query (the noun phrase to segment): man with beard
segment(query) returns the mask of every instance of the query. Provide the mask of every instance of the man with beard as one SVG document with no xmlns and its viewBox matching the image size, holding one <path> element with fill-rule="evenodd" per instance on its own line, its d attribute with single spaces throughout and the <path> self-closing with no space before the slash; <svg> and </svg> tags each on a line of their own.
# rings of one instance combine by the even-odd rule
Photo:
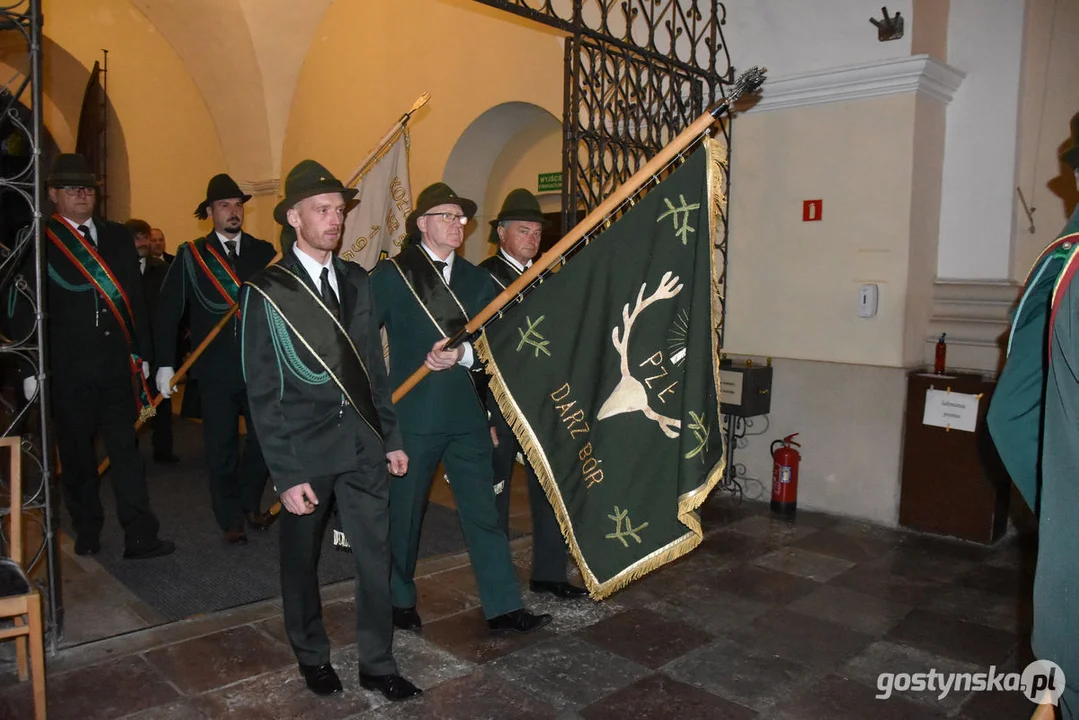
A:
<svg viewBox="0 0 1079 720">
<path fill-rule="evenodd" d="M 356 567 L 356 635 L 360 685 L 393 700 L 404 700 L 421 692 L 398 672 L 392 651 L 393 632 L 389 586 L 389 472 L 400 477 L 409 467 L 388 386 L 369 277 L 361 266 L 335 259 L 347 203 L 356 195 L 315 161 L 303 160 L 288 174 L 284 199 L 275 207 L 274 218 L 283 225 L 283 260 L 256 275 L 245 287 L 242 301 L 244 373 L 255 420 L 283 507 L 279 540 L 285 630 L 309 689 L 322 696 L 341 692 L 342 684 L 330 662 L 330 644 L 322 619 L 317 567 L 330 508 L 336 503 Z"/>
<path fill-rule="evenodd" d="M 152 331 L 164 278 L 167 272 L 167 264 L 152 255 L 151 227 L 145 220 L 133 218 L 125 222 L 125 226 L 132 234 L 138 256 L 144 294 Z M 153 458 L 155 463 L 172 465 L 180 461 L 173 453 L 172 414 L 171 401 L 166 397 L 159 406 L 152 422 L 153 428 Z M 158 393 L 152 374 L 148 381 L 152 397 Z"/>
<path fill-rule="evenodd" d="M 243 232 L 244 204 L 250 199 L 227 174 L 220 174 L 210 179 L 205 199 L 196 207 L 195 216 L 204 220 L 212 216 L 213 232 L 180 247 L 166 275 L 154 330 L 156 353 L 163 361 L 175 358 L 178 330 L 186 309 L 188 313 L 192 345 L 198 346 L 236 301 L 239 286 L 269 264 L 276 254 L 272 245 Z M 197 381 L 213 511 L 226 543 L 247 544 L 244 520 L 254 529 L 266 529 L 273 517 L 260 511 L 262 494 L 268 474 L 249 411 L 241 365 L 238 316 L 233 318 L 217 335 L 191 368 L 191 374 Z M 174 367 L 163 366 L 156 372 L 157 387 L 165 397 L 171 396 Z M 239 452 L 239 418 L 244 417 L 248 429 L 241 459 Z"/>
<path fill-rule="evenodd" d="M 121 224 L 93 217 L 97 180 L 84 156 L 77 154 L 59 154 L 47 181 L 49 199 L 55 204 L 55 213 L 45 222 L 44 235 L 47 285 L 44 310 L 48 315 L 50 406 L 56 429 L 64 500 L 75 528 L 75 554 L 89 555 L 101 552 L 100 533 L 104 522 L 95 442 L 99 433 L 111 462 L 109 477 L 116 500 L 117 514 L 125 536 L 124 559 L 146 559 L 170 554 L 176 549 L 172 541 L 158 539 L 159 522 L 150 509 L 143 461 L 138 451 L 134 424 L 141 411 L 148 411 L 147 378 L 152 346 L 138 262 L 131 234 Z M 20 300 L 14 309 L 19 338 L 33 322 L 33 308 Z M 27 254 L 21 273 L 32 286 L 36 281 L 33 252 Z M 37 378 L 27 375 L 22 386 L 28 401 L 38 394 Z"/>
<path fill-rule="evenodd" d="M 535 197 L 526 189 L 515 189 L 506 198 L 498 216 L 492 222 L 491 241 L 499 244 L 499 252 L 481 263 L 502 289 L 507 288 L 523 274 L 539 251 L 543 228 L 548 224 Z M 568 583 L 566 572 L 567 550 L 556 516 L 531 464 L 525 463 L 533 535 L 530 589 L 534 592 L 546 592 L 564 600 L 586 596 L 588 590 Z M 509 534 L 510 485 L 516 456 L 521 447 L 492 394 L 487 394 L 487 405 L 497 440 L 493 455 L 494 486 L 501 528 Z"/>
<path fill-rule="evenodd" d="M 500 529 L 493 490 L 491 456 L 493 444 L 481 390 L 473 384 L 483 369 L 468 342 L 449 351 L 443 347 L 468 321 L 495 297 L 495 285 L 488 274 L 454 253 L 464 241 L 464 226 L 477 210 L 473 201 L 457 196 L 449 186 L 439 182 L 420 193 L 414 210 L 405 221 L 410 243 L 400 254 L 379 264 L 370 276 L 381 323 L 385 325 L 389 343 L 391 387 L 397 387 L 423 363 L 433 371 L 397 403 L 405 450 L 410 459 L 408 474 L 390 484 L 392 565 L 391 588 L 395 626 L 401 629 L 419 629 L 422 624 L 417 609 L 414 577 L 421 527 L 435 468 L 441 460 L 448 474 L 489 630 L 529 633 L 550 623 L 551 615 L 534 615 L 524 608 L 505 533 Z"/>
</svg>

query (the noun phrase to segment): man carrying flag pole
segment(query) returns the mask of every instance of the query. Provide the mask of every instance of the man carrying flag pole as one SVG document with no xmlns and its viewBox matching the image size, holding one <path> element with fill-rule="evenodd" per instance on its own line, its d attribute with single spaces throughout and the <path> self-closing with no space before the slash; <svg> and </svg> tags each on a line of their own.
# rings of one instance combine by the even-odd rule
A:
<svg viewBox="0 0 1079 720">
<path fill-rule="evenodd" d="M 164 359 L 175 358 L 178 330 L 185 311 L 190 315 L 192 342 L 200 343 L 235 304 L 240 284 L 268 265 L 276 257 L 273 245 L 242 231 L 245 203 L 250 199 L 227 174 L 220 174 L 210 179 L 204 200 L 196 207 L 195 216 L 201 219 L 213 218 L 212 232 L 180 247 L 161 287 L 158 316 L 154 325 L 157 355 Z M 246 544 L 245 522 L 259 531 L 267 528 L 273 519 L 260 511 L 261 499 L 268 473 L 251 419 L 240 362 L 238 320 L 233 320 L 192 367 L 198 382 L 212 508 L 226 544 Z M 163 365 L 157 372 L 157 387 L 164 398 L 173 393 L 174 369 Z M 246 420 L 247 434 L 240 456 L 239 421 L 241 416 Z"/>
<path fill-rule="evenodd" d="M 530 266 L 540 247 L 543 229 L 549 223 L 543 216 L 537 198 L 526 189 L 517 188 L 508 195 L 497 217 L 491 221 L 491 241 L 498 244 L 499 251 L 479 265 L 487 270 L 500 288 L 506 289 Z M 566 572 L 567 551 L 557 518 L 531 464 L 526 462 L 526 479 L 532 523 L 532 562 L 530 588 L 533 592 L 546 592 L 562 599 L 574 599 L 588 594 L 586 590 L 568 582 Z M 487 405 L 492 425 L 498 441 L 492 453 L 496 500 L 500 524 L 504 532 L 509 533 L 510 488 L 516 456 L 521 447 L 494 398 L 488 392 Z"/>
<path fill-rule="evenodd" d="M 138 412 L 144 419 L 154 414 L 145 392 L 152 345 L 133 238 L 124 226 L 93 216 L 97 180 L 83 155 L 60 154 L 47 181 L 49 197 L 57 209 L 45 226 L 46 302 L 49 347 L 54 349 L 47 369 L 51 379 L 50 407 L 56 425 L 64 498 L 76 532 L 75 551 L 77 555 L 93 555 L 101 551 L 100 536 L 104 520 L 100 497 L 100 479 L 95 467 L 95 437 L 100 431 L 105 447 L 115 459 L 112 481 L 119 520 L 124 532 L 124 559 L 145 559 L 171 554 L 176 545 L 158 537 L 159 523 L 150 508 L 144 466 L 132 425 Z M 16 325 L 27 326 L 34 321 L 27 303 L 17 302 L 14 308 Z M 24 393 L 29 401 L 38 393 L 37 377 L 24 377 Z M 27 257 L 22 274 L 32 284 L 35 280 L 32 254 Z"/>
<path fill-rule="evenodd" d="M 666 174 L 742 94 L 754 92 L 764 81 L 764 69 L 752 68 L 741 75 L 726 99 L 701 115 L 484 308 L 449 337 L 443 348 L 453 348 L 483 328 L 487 332 L 475 347 L 487 360 L 495 395 L 536 468 L 593 598 L 600 600 L 648 572 L 692 550 L 704 537 L 697 510 L 724 472 L 723 447 L 719 431 L 718 362 L 715 334 L 722 320 L 715 305 L 718 288 L 712 247 L 723 207 L 723 153 L 707 142 L 660 184 L 641 197 L 640 188 Z M 626 210 L 604 234 L 593 238 L 560 272 L 529 293 L 529 287 L 597 227 Z M 423 382 L 430 369 L 421 366 L 394 391 L 395 401 Z M 523 296 L 521 306 L 507 313 L 507 305 Z"/>
</svg>

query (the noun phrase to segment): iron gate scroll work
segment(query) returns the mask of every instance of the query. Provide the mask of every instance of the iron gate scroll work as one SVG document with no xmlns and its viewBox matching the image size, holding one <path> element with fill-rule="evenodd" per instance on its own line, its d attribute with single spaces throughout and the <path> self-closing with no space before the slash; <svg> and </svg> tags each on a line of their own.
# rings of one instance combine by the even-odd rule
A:
<svg viewBox="0 0 1079 720">
<path fill-rule="evenodd" d="M 0 424 L 4 436 L 22 435 L 23 498 L 10 498 L 8 477 L 2 478 L 6 503 L 0 513 L 10 516 L 11 504 L 21 501 L 26 530 L 24 563 L 28 574 L 42 593 L 45 605 L 47 643 L 52 654 L 56 653 L 62 628 L 62 610 L 51 454 L 46 396 L 43 259 L 42 229 L 44 197 L 43 147 L 45 138 L 43 128 L 42 16 L 40 0 L 0 0 L 0 31 L 9 35 L 3 59 L 17 71 L 0 92 L 0 285 L 5 311 L 0 316 L 6 320 L 14 302 L 27 302 L 33 309 L 33 321 L 28 328 L 5 322 L 0 332 L 0 354 L 3 382 L 0 387 Z M 38 377 L 36 394 L 29 401 L 25 400 L 17 369 L 20 365 Z M 33 284 L 21 273 L 29 255 Z"/>
<path fill-rule="evenodd" d="M 716 0 L 474 0 L 566 32 L 564 73 L 562 227 L 565 233 L 711 105 L 724 98 L 735 77 L 722 29 L 726 21 L 726 7 Z M 727 222 L 725 210 L 720 217 L 722 230 L 716 242 L 719 318 L 726 318 Z M 720 125 L 729 160 L 730 126 L 726 118 Z M 723 165 L 724 184 L 729 187 L 729 162 Z M 722 346 L 724 324 L 717 327 L 717 343 Z"/>
<path fill-rule="evenodd" d="M 565 32 L 562 193 L 562 233 L 566 233 L 703 112 L 728 95 L 735 78 L 722 28 L 726 21 L 726 6 L 715 0 L 475 0 Z M 718 315 L 720 323 L 716 330 L 717 347 L 722 348 L 725 324 L 728 236 L 727 205 L 720 207 L 720 229 L 715 246 Z M 732 460 L 719 487 L 742 499 L 738 467 Z M 723 185 L 729 191 L 730 125 L 727 116 L 719 124 L 727 154 L 722 165 Z M 725 416 L 725 423 L 733 424 L 737 419 Z M 674 169 L 672 164 L 656 182 Z"/>
</svg>

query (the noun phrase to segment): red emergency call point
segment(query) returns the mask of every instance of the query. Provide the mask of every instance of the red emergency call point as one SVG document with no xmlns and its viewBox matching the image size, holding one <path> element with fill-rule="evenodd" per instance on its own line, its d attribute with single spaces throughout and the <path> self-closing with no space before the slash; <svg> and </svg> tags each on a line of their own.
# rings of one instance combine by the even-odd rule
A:
<svg viewBox="0 0 1079 720">
<path fill-rule="evenodd" d="M 820 221 L 822 218 L 822 199 L 816 199 L 814 200 L 805 200 L 803 203 L 803 221 L 807 222 L 812 221 Z"/>
</svg>

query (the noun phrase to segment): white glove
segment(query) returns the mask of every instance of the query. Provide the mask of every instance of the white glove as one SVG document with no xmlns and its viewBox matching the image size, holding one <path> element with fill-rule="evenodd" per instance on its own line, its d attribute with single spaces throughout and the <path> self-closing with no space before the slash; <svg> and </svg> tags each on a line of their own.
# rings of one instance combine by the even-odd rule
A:
<svg viewBox="0 0 1079 720">
<path fill-rule="evenodd" d="M 174 390 L 172 386 L 172 380 L 175 374 L 173 368 L 169 367 L 162 367 L 157 370 L 155 378 L 158 391 L 163 397 L 170 398 Z"/>
<path fill-rule="evenodd" d="M 30 376 L 23 379 L 23 389 L 25 398 L 29 401 L 33 398 L 37 391 L 38 387 L 38 382 L 36 377 Z"/>
<path fill-rule="evenodd" d="M 142 372 L 144 379 L 148 379 L 150 370 L 149 363 L 143 360 L 142 365 Z"/>
</svg>

